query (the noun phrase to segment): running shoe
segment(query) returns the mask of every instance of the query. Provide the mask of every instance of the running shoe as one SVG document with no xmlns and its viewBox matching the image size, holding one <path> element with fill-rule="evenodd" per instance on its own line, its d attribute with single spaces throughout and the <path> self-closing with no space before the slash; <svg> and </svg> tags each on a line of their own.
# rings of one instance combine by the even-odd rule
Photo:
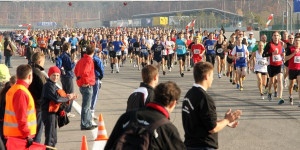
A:
<svg viewBox="0 0 300 150">
<path fill-rule="evenodd" d="M 218 74 L 218 78 L 221 78 L 221 74 Z"/>
<path fill-rule="evenodd" d="M 167 74 L 165 73 L 167 72 L 163 71 L 163 75 Z"/>
<path fill-rule="evenodd" d="M 268 100 L 271 101 L 272 101 L 272 93 L 268 93 Z"/>
<path fill-rule="evenodd" d="M 112 71 L 111 69 L 111 73 L 114 73 L 113 69 Z"/>
<path fill-rule="evenodd" d="M 290 104 L 292 107 L 293 103 L 293 98 L 291 97 L 289 97 Z"/>
<path fill-rule="evenodd" d="M 171 72 L 171 68 L 169 68 L 169 72 Z"/>
<path fill-rule="evenodd" d="M 241 85 L 240 90 L 241 91 L 243 91 L 243 87 Z"/>
<path fill-rule="evenodd" d="M 280 105 L 284 103 L 284 99 L 280 98 L 279 102 L 278 100 L 278 105 Z"/>
<path fill-rule="evenodd" d="M 190 71 L 189 67 L 187 70 L 188 71 Z"/>
<path fill-rule="evenodd" d="M 116 73 L 119 73 L 119 71 L 116 71 Z"/>
<path fill-rule="evenodd" d="M 242 77 L 242 80 L 245 81 L 245 77 Z"/>
<path fill-rule="evenodd" d="M 265 88 L 264 90 L 264 94 L 267 94 L 268 90 L 268 88 Z"/>
<path fill-rule="evenodd" d="M 230 72 L 227 72 L 226 75 L 228 78 L 230 74 Z"/>
<path fill-rule="evenodd" d="M 184 77 L 184 73 L 181 73 L 181 77 Z"/>
<path fill-rule="evenodd" d="M 274 92 L 274 97 L 278 97 L 277 92 Z"/>
<path fill-rule="evenodd" d="M 232 85 L 235 85 L 236 83 L 233 79 Z"/>
<path fill-rule="evenodd" d="M 295 87 L 295 91 L 298 92 L 298 85 L 294 85 Z"/>
<path fill-rule="evenodd" d="M 223 72 L 223 76 L 226 76 L 225 72 L 224 74 Z"/>
<path fill-rule="evenodd" d="M 239 83 L 238 85 L 237 83 L 237 89 L 241 88 L 240 87 Z"/>
<path fill-rule="evenodd" d="M 263 100 L 264 100 L 264 96 L 261 92 L 261 96 L 260 99 Z"/>
<path fill-rule="evenodd" d="M 231 77 L 229 81 L 232 82 L 232 78 Z"/>
</svg>

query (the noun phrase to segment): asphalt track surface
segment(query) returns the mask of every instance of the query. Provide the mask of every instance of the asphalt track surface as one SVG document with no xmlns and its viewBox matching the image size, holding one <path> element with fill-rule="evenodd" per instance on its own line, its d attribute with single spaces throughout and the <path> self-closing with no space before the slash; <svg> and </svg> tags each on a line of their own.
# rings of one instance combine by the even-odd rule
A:
<svg viewBox="0 0 300 150">
<path fill-rule="evenodd" d="M 233 85 L 229 83 L 229 78 L 224 76 L 219 80 L 215 70 L 214 75 L 214 80 L 212 86 L 207 92 L 215 99 L 217 109 L 218 117 L 223 118 L 226 111 L 230 108 L 233 110 L 239 109 L 243 111 L 239 126 L 236 129 L 226 128 L 219 133 L 219 150 L 298 150 L 300 146 L 300 109 L 298 106 L 299 101 L 297 93 L 294 92 L 294 106 L 290 106 L 287 101 L 282 105 L 277 105 L 277 99 L 271 102 L 267 100 L 260 100 L 260 96 L 256 84 L 256 78 L 255 74 L 251 73 L 247 76 L 244 82 L 244 90 L 240 91 Z M 127 61 L 125 67 L 120 67 L 120 73 L 111 74 L 108 65 L 105 69 L 105 75 L 102 81 L 102 87 L 99 95 L 95 115 L 102 113 L 104 120 L 106 129 L 109 136 L 117 120 L 121 114 L 125 112 L 128 96 L 138 87 L 141 80 L 141 73 Z M 58 129 L 58 142 L 56 146 L 57 150 L 79 150 L 81 146 L 82 135 L 86 135 L 89 148 L 91 150 L 95 142 L 92 133 L 96 134 L 97 130 L 89 131 L 80 131 L 80 116 L 73 108 L 72 112 L 77 116 L 74 118 L 70 118 L 70 124 L 62 128 Z M 183 140 L 184 138 L 184 131 L 182 126 L 181 111 L 182 101 L 184 96 L 194 83 L 192 73 L 192 67 L 190 72 L 186 71 L 184 78 L 180 77 L 178 65 L 175 65 L 172 71 L 163 76 L 160 70 L 159 82 L 172 81 L 176 82 L 182 90 L 180 101 L 170 116 L 171 120 L 178 129 Z M 26 63 L 25 58 L 18 56 L 13 56 L 12 61 L 14 68 L 10 68 L 10 73 L 14 76 L 17 65 Z M 47 60 L 45 66 L 45 70 L 48 71 L 49 67 L 56 65 Z M 288 96 L 287 88 L 285 88 L 283 94 L 283 98 L 287 100 Z M 75 92 L 80 93 L 75 81 L 74 79 Z M 81 96 L 76 101 L 81 106 Z M 93 149 L 102 149 L 94 147 Z"/>
</svg>

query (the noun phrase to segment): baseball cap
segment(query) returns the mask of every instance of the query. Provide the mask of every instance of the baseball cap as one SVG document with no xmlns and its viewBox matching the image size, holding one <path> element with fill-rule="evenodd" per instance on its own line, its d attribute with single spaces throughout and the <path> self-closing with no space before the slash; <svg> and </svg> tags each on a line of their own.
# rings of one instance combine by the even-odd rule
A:
<svg viewBox="0 0 300 150">
<path fill-rule="evenodd" d="M 252 34 L 253 36 L 253 32 L 249 32 L 249 36 L 250 35 Z"/>
</svg>

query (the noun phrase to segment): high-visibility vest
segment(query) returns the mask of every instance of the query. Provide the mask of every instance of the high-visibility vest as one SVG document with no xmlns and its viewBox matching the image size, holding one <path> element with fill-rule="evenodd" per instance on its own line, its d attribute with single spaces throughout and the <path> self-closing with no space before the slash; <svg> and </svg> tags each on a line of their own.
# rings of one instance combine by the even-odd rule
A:
<svg viewBox="0 0 300 150">
<path fill-rule="evenodd" d="M 34 100 L 31 94 L 28 89 L 24 86 L 19 84 L 15 84 L 10 88 L 6 94 L 6 105 L 5 109 L 4 122 L 3 126 L 4 136 L 10 136 L 15 137 L 24 136 L 18 128 L 18 124 L 15 112 L 13 105 L 13 97 L 16 92 L 16 91 L 21 90 L 25 92 L 29 97 L 29 101 L 27 111 L 27 124 L 30 131 L 30 135 L 35 135 L 36 133 L 37 126 L 36 117 L 36 112 L 35 107 Z"/>
</svg>

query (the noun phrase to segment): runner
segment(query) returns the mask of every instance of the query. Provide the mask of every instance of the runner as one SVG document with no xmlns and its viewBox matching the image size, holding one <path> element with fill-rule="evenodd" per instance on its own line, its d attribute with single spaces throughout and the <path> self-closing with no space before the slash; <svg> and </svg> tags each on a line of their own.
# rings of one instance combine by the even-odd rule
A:
<svg viewBox="0 0 300 150">
<path fill-rule="evenodd" d="M 287 84 L 286 80 L 289 74 L 289 68 L 288 70 L 289 63 L 288 59 L 286 62 L 285 60 L 284 67 L 285 65 L 284 70 L 284 79 L 283 81 L 284 83 L 283 84 L 285 88 L 287 86 Z M 284 46 L 285 48 L 285 52 L 287 52 L 288 49 L 293 46 L 294 42 L 294 37 L 293 35 L 289 35 L 288 38 L 288 44 L 287 42 Z M 284 54 L 287 56 L 288 56 L 287 53 Z"/>
<path fill-rule="evenodd" d="M 216 52 L 217 60 L 218 64 L 217 68 L 218 72 L 218 78 L 221 78 L 222 76 L 222 69 L 225 76 L 225 66 L 224 68 L 225 60 L 225 55 L 224 50 L 226 45 L 226 41 L 224 41 L 224 36 L 220 35 L 219 37 L 218 35 L 218 39 L 217 42 L 214 43 L 214 48 Z"/>
<path fill-rule="evenodd" d="M 231 54 L 236 62 L 237 78 L 237 87 L 241 92 L 243 89 L 242 77 L 243 79 L 246 75 L 247 62 L 249 58 L 249 56 L 248 58 L 249 53 L 247 49 L 247 46 L 242 44 L 242 42 L 243 38 L 239 37 L 236 42 L 237 45 L 234 47 L 231 53 Z"/>
<path fill-rule="evenodd" d="M 115 63 L 116 67 L 116 73 L 119 73 L 119 69 L 121 57 L 122 53 L 121 50 L 124 45 L 123 44 L 121 41 L 119 36 L 117 34 L 116 36 L 115 41 L 112 42 L 113 46 L 114 44 L 114 49 L 115 55 L 113 55 L 114 60 L 113 62 Z"/>
<path fill-rule="evenodd" d="M 121 67 L 123 67 L 127 59 L 128 49 L 128 40 L 126 38 L 126 34 L 123 34 L 121 37 L 121 41 L 123 44 L 124 45 L 121 50 L 122 50 L 121 65 Z"/>
<path fill-rule="evenodd" d="M 140 53 L 140 43 L 139 36 L 136 35 L 135 38 L 135 43 L 133 45 L 134 51 L 133 60 L 134 58 L 133 62 L 133 66 L 135 67 L 138 67 L 138 70 L 140 70 L 140 63 L 139 59 Z"/>
<path fill-rule="evenodd" d="M 54 55 L 55 58 L 59 56 L 60 55 L 62 51 L 61 52 L 62 46 L 61 38 L 58 36 L 57 39 L 53 44 L 54 49 L 54 53 L 55 57 Z"/>
<path fill-rule="evenodd" d="M 253 52 L 251 57 L 249 61 L 255 60 L 255 64 L 254 68 L 252 64 L 251 69 L 253 71 L 255 71 L 257 78 L 257 83 L 261 97 L 262 100 L 264 100 L 263 86 L 266 86 L 267 73 L 267 69 L 268 61 L 266 57 L 262 57 L 263 52 L 264 48 L 264 42 L 260 41 L 258 45 L 258 51 Z"/>
<path fill-rule="evenodd" d="M 195 44 L 194 43 L 191 47 L 191 51 L 193 59 L 194 64 L 195 64 L 202 61 L 202 58 L 205 52 L 205 48 L 204 47 L 200 42 L 199 37 L 196 37 L 194 38 Z"/>
<path fill-rule="evenodd" d="M 108 60 L 108 51 L 107 46 L 108 42 L 107 37 L 104 33 L 103 37 L 104 38 L 100 40 L 102 52 L 103 52 L 103 57 L 102 55 L 104 67 L 106 67 Z"/>
<path fill-rule="evenodd" d="M 171 71 L 173 66 L 174 58 L 174 53 L 175 43 L 172 41 L 170 36 L 167 37 L 167 42 L 166 46 L 167 44 L 167 49 L 169 53 L 168 58 L 169 58 L 168 65 L 168 69 L 170 73 Z M 169 47 L 171 48 L 168 48 Z"/>
<path fill-rule="evenodd" d="M 68 42 L 71 43 L 71 57 L 74 57 L 76 60 L 77 52 L 78 40 L 75 33 L 72 33 L 72 38 L 69 38 Z M 66 42 L 68 38 L 67 36 L 66 40 Z"/>
<path fill-rule="evenodd" d="M 213 64 L 214 67 L 215 61 L 216 54 L 214 49 L 214 45 L 216 41 L 215 39 L 214 41 L 214 34 L 215 33 L 211 32 L 208 37 L 209 37 L 209 38 L 205 40 L 204 45 L 206 49 L 206 62 L 209 62 Z"/>
<path fill-rule="evenodd" d="M 269 87 L 268 100 L 271 101 L 272 101 L 272 92 L 271 90 L 273 82 L 275 85 L 275 77 L 277 77 L 277 81 L 279 88 L 279 99 L 278 103 L 279 105 L 283 103 L 284 103 L 284 99 L 282 97 L 283 86 L 282 83 L 282 73 L 281 69 L 282 61 L 282 56 L 284 56 L 284 53 L 282 53 L 282 46 L 280 41 L 279 43 L 279 33 L 276 31 L 275 30 L 272 34 L 272 41 L 268 43 L 264 49 L 263 57 L 269 57 L 270 62 L 268 66 L 268 73 L 270 78 L 269 83 Z"/>
<path fill-rule="evenodd" d="M 148 49 L 149 46 L 148 43 L 147 44 L 145 38 L 143 38 L 141 42 L 141 46 L 139 47 L 141 47 L 140 60 L 142 67 L 145 67 L 148 63 L 148 54 L 149 56 Z"/>
<path fill-rule="evenodd" d="M 230 55 L 231 55 L 231 53 L 233 49 L 235 46 L 236 39 L 236 35 L 237 34 L 233 33 L 230 38 L 230 40 L 227 44 L 227 46 L 225 52 L 229 54 L 227 54 L 227 60 L 226 58 L 227 64 L 227 72 L 226 74 L 228 78 L 228 75 L 230 79 L 228 80 L 233 83 L 235 82 L 236 73 L 236 70 L 234 70 L 234 65 L 233 61 L 234 62 Z"/>
<path fill-rule="evenodd" d="M 159 70 L 162 59 L 162 50 L 165 49 L 163 45 L 162 45 L 160 40 L 158 39 L 160 38 L 156 38 L 155 40 L 155 44 L 152 46 L 151 50 L 153 53 L 153 58 L 154 62 L 152 63 L 158 68 L 158 72 Z"/>
<path fill-rule="evenodd" d="M 184 76 L 183 70 L 185 65 L 185 60 L 186 56 L 185 58 L 187 52 L 186 47 L 187 43 L 186 39 L 183 38 L 183 34 L 181 33 L 180 32 L 178 36 L 180 37 L 176 40 L 176 48 L 177 56 L 179 63 L 179 68 L 181 77 L 185 77 Z"/>
<path fill-rule="evenodd" d="M 300 52 L 299 54 L 300 48 L 300 36 L 296 36 L 298 37 L 295 37 L 295 41 L 294 46 L 291 46 L 286 49 L 286 55 L 285 59 L 286 61 L 289 60 L 289 67 L 288 65 L 289 71 L 289 97 L 290 105 L 293 105 L 293 95 L 292 97 L 293 87 L 296 80 L 299 88 L 300 82 Z M 300 100 L 300 90 L 298 93 L 299 98 Z M 299 105 L 300 107 L 300 102 Z M 284 101 L 283 102 L 284 104 Z"/>
<path fill-rule="evenodd" d="M 247 46 L 249 53 L 249 58 L 251 58 L 253 48 L 255 47 L 256 43 L 256 39 L 254 37 L 253 32 L 250 32 L 249 34 L 249 38 L 247 40 L 248 44 L 248 48 Z M 255 63 L 255 60 L 251 61 L 253 62 L 248 62 L 247 71 L 248 75 L 250 73 L 249 68 L 250 70 L 250 65 Z"/>
</svg>

